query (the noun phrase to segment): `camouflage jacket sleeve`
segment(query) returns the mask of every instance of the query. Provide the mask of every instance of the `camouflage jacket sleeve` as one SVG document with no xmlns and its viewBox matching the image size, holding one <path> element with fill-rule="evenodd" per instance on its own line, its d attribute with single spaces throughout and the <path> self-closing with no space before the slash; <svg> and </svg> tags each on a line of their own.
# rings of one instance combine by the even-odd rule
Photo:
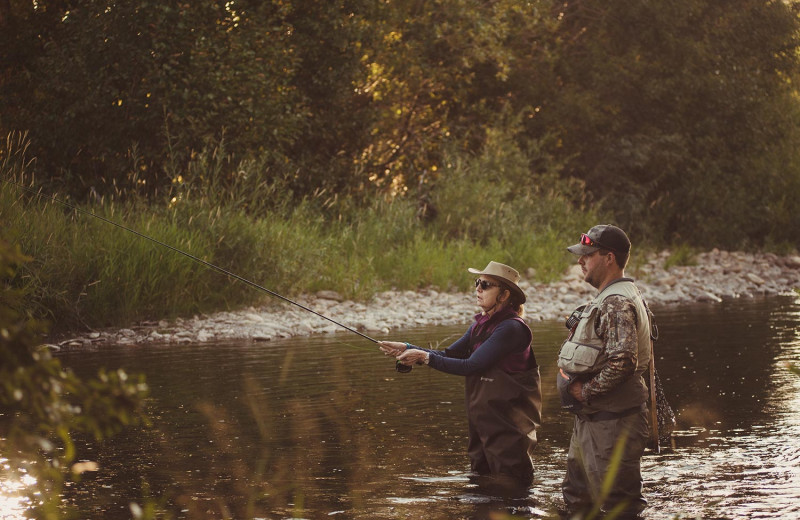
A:
<svg viewBox="0 0 800 520">
<path fill-rule="evenodd" d="M 633 301 L 618 295 L 612 295 L 604 300 L 599 310 L 599 318 L 595 328 L 599 337 L 603 340 L 608 358 L 606 366 L 598 373 L 584 384 L 582 392 L 583 397 L 588 403 L 595 397 L 605 394 L 620 384 L 634 373 L 637 365 L 638 344 L 636 310 Z"/>
</svg>

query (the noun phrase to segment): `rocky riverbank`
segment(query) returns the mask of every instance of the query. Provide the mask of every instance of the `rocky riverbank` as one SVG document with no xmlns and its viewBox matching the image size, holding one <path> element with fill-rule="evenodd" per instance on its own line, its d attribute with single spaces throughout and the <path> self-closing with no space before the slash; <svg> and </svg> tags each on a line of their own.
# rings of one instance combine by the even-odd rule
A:
<svg viewBox="0 0 800 520">
<path fill-rule="evenodd" d="M 676 304 L 688 302 L 706 302 L 714 304 L 730 298 L 746 298 L 787 293 L 800 288 L 800 255 L 780 256 L 769 253 L 747 253 L 714 250 L 697 256 L 695 265 L 665 267 L 670 252 L 650 256 L 647 263 L 627 272 L 635 278 L 643 294 L 650 304 Z M 91 347 L 112 343 L 132 344 L 153 343 L 192 343 L 238 339 L 262 341 L 299 335 L 323 333 L 349 333 L 329 321 L 292 305 L 275 303 L 266 306 L 172 321 L 147 322 L 127 329 L 94 332 L 60 342 L 53 349 Z M 345 301 L 334 291 L 323 291 L 296 299 L 298 303 L 368 335 L 413 327 L 432 325 L 468 324 L 477 309 L 472 293 L 448 292 L 427 289 L 418 291 L 389 291 L 378 294 L 369 302 Z M 520 285 L 528 297 L 526 320 L 530 322 L 563 318 L 575 308 L 591 298 L 596 291 L 583 281 L 579 265 L 568 269 L 560 281 L 547 284 L 530 283 L 523 279 Z"/>
</svg>

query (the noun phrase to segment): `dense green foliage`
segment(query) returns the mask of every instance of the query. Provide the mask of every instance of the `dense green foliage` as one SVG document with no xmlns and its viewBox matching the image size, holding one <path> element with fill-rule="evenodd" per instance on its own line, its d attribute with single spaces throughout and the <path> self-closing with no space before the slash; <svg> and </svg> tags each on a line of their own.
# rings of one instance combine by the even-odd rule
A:
<svg viewBox="0 0 800 520">
<path fill-rule="evenodd" d="M 287 296 L 334 288 L 346 297 L 364 299 L 386 288 L 414 289 L 432 286 L 445 290 L 470 288 L 466 266 L 481 267 L 493 259 L 517 266 L 529 279 L 551 280 L 559 276 L 570 259 L 563 246 L 595 221 L 595 213 L 572 210 L 575 203 L 554 179 L 519 186 L 510 180 L 524 174 L 525 156 L 517 150 L 518 161 L 497 164 L 499 152 L 507 155 L 512 144 L 498 137 L 483 155 L 467 161 L 455 159 L 445 167 L 456 182 L 435 185 L 429 192 L 430 201 L 449 216 L 429 223 L 418 215 L 419 207 L 407 198 L 374 199 L 366 209 L 323 193 L 295 201 L 283 182 L 262 182 L 244 164 L 223 190 L 215 182 L 178 183 L 170 203 L 140 211 L 146 202 L 137 197 L 81 207 Z M 15 284 L 26 289 L 38 306 L 37 315 L 49 317 L 59 330 L 125 324 L 142 319 L 155 319 L 234 307 L 270 297 L 169 249 L 24 188 L 24 184 L 1 183 L 0 188 L 0 217 L 9 236 L 34 258 L 16 277 Z M 22 182 L 26 172 L 23 143 L 11 143 L 5 155 L 16 159 L 0 164 L 0 175 Z M 198 156 L 190 170 L 213 172 L 226 166 L 222 153 Z M 498 172 L 490 177 L 483 173 L 487 168 Z M 531 279 L 527 269 L 536 269 Z"/>
<path fill-rule="evenodd" d="M 130 381 L 125 371 L 99 372 L 97 379 L 83 380 L 63 368 L 58 360 L 51 357 L 47 349 L 39 347 L 45 327 L 26 314 L 26 294 L 11 283 L 19 266 L 31 260 L 0 238 L 0 461 L 0 478 L 9 485 L 25 479 L 30 508 L 38 518 L 63 518 L 63 510 L 59 507 L 64 478 L 78 478 L 82 472 L 96 469 L 94 462 L 72 464 L 79 457 L 72 438 L 75 433 L 85 433 L 99 440 L 119 432 L 122 428 L 147 422 L 142 410 L 147 388 L 141 377 Z"/>
<path fill-rule="evenodd" d="M 659 237 L 683 239 L 702 246 L 719 245 L 733 249 L 763 244 L 766 237 L 776 238 L 797 225 L 798 173 L 795 156 L 798 109 L 795 87 L 798 68 L 796 7 L 783 2 L 759 1 L 714 2 L 683 0 L 666 3 L 612 1 L 599 3 L 590 11 L 583 2 L 571 5 L 565 15 L 566 32 L 576 36 L 568 52 L 569 58 L 558 62 L 569 109 L 557 115 L 567 119 L 566 148 L 580 154 L 571 173 L 585 180 L 590 191 L 610 199 L 633 233 L 649 231 Z M 797 234 L 783 237 L 796 245 Z"/>
<path fill-rule="evenodd" d="M 280 185 L 292 203 L 326 195 L 368 209 L 375 197 L 405 197 L 409 206 L 430 196 L 433 187 L 465 182 L 462 172 L 447 165 L 474 161 L 499 137 L 514 144 L 486 169 L 524 158 L 505 182 L 543 193 L 555 186 L 574 186 L 569 204 L 590 203 L 632 233 L 637 242 L 683 242 L 702 247 L 795 247 L 800 225 L 800 165 L 795 157 L 798 107 L 797 3 L 760 0 L 645 2 L 587 0 L 568 3 L 539 0 L 455 1 L 287 0 L 184 3 L 174 1 L 16 0 L 0 3 L 0 132 L 27 131 L 37 180 L 52 190 L 79 198 L 141 194 L 156 205 L 175 194 L 176 183 L 211 184 L 224 191 L 238 187 L 242 170 L 273 187 Z M 198 157 L 225 149 L 226 167 L 213 171 L 198 170 Z M 503 168 L 480 171 L 482 180 L 505 176 Z M 438 208 L 432 224 L 453 216 Z"/>
</svg>

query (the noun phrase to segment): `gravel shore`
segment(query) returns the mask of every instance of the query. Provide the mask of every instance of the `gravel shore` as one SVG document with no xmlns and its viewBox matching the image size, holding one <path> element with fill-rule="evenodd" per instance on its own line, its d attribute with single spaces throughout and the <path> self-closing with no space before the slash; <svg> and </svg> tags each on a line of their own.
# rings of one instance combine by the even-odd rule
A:
<svg viewBox="0 0 800 520">
<path fill-rule="evenodd" d="M 689 302 L 707 302 L 712 305 L 726 299 L 782 294 L 800 288 L 800 255 L 779 256 L 769 253 L 750 253 L 713 250 L 696 256 L 696 265 L 664 267 L 669 251 L 652 256 L 647 263 L 625 274 L 634 276 L 644 296 L 650 304 L 677 304 Z M 130 328 L 89 333 L 51 345 L 52 349 L 97 347 L 103 344 L 192 343 L 238 339 L 257 341 L 322 333 L 350 333 L 330 322 L 292 305 L 275 303 L 266 306 L 172 321 L 146 322 Z M 335 291 L 323 291 L 295 299 L 298 303 L 366 334 L 431 325 L 468 324 L 477 310 L 473 293 L 448 292 L 426 289 L 418 291 L 388 291 L 378 294 L 369 302 L 344 301 Z M 576 307 L 588 301 L 597 291 L 583 281 L 579 265 L 574 265 L 566 271 L 561 280 L 547 284 L 528 283 L 524 278 L 520 285 L 527 295 L 526 320 L 530 322 L 564 318 Z"/>
</svg>

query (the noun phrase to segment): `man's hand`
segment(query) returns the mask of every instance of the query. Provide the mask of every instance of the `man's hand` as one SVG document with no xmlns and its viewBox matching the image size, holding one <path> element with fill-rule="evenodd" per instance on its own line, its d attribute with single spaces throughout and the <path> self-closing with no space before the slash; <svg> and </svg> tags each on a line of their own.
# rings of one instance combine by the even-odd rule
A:
<svg viewBox="0 0 800 520">
<path fill-rule="evenodd" d="M 585 402 L 585 401 L 582 395 L 583 382 L 579 381 L 580 380 L 575 380 L 570 384 L 569 389 L 570 394 L 576 399 L 580 402 Z"/>
</svg>

